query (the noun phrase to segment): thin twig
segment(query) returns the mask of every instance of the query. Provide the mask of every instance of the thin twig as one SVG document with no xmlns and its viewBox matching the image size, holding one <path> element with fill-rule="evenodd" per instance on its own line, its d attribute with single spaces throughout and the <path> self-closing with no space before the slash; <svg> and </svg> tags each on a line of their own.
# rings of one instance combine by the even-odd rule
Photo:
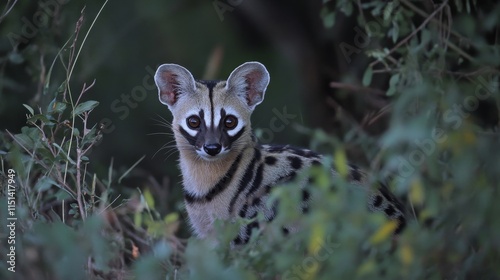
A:
<svg viewBox="0 0 500 280">
<path fill-rule="evenodd" d="M 390 112 L 391 108 L 393 104 L 388 104 L 379 110 L 376 115 L 371 118 L 368 122 L 367 125 L 371 125 L 372 124 L 376 121 L 382 116 Z"/>
<path fill-rule="evenodd" d="M 91 89 L 95 84 L 96 80 L 94 79 L 92 83 L 93 84 L 91 84 L 87 87 L 85 82 L 83 86 L 83 87 L 79 96 L 75 104 L 79 104 L 79 102 L 84 93 Z"/>
<path fill-rule="evenodd" d="M 429 21 L 440 11 L 447 5 L 448 1 L 449 0 L 447 0 L 441 4 L 439 8 L 434 11 L 429 17 L 427 17 L 421 25 L 397 44 L 386 54 L 386 57 L 389 57 L 389 55 L 399 48 L 417 34 L 422 28 L 426 26 Z M 370 63 L 369 67 L 373 68 L 373 67 L 378 64 L 382 60 L 376 60 L 371 63 Z"/>
<path fill-rule="evenodd" d="M 77 147 L 76 169 L 76 179 L 77 197 L 77 201 L 80 213 L 81 216 L 83 221 L 85 221 L 86 215 L 85 208 L 82 199 L 82 194 L 81 173 L 81 161 L 82 153 L 81 149 Z"/>
<path fill-rule="evenodd" d="M 119 194 L 113 201 L 104 208 L 103 208 L 99 214 L 100 215 L 114 203 L 119 197 L 120 199 L 121 194 Z"/>
<path fill-rule="evenodd" d="M 468 43 L 472 43 L 470 39 L 464 37 L 456 31 L 452 30 L 451 25 L 447 26 L 446 26 L 438 20 L 432 17 L 431 20 L 434 23 L 438 24 L 438 26 L 442 26 L 442 27 L 448 29 L 449 33 L 450 33 L 456 37 L 461 41 L 464 41 Z M 470 61 L 475 63 L 478 61 L 464 51 L 449 40 L 448 39 L 447 45 L 452 49 L 459 54 Z M 401 0 L 401 2 L 408 6 L 410 8 L 415 12 L 419 14 L 424 17 L 429 17 L 428 14 L 417 7 L 410 2 L 406 0 Z M 441 4 L 444 5 L 445 3 Z"/>
<path fill-rule="evenodd" d="M 16 4 L 17 2 L 17 0 L 14 0 L 14 1 L 10 7 L 9 8 L 9 4 L 11 1 L 9 0 L 7 3 L 5 8 L 4 11 L 0 17 L 0 24 L 3 20 L 10 12 Z"/>
</svg>

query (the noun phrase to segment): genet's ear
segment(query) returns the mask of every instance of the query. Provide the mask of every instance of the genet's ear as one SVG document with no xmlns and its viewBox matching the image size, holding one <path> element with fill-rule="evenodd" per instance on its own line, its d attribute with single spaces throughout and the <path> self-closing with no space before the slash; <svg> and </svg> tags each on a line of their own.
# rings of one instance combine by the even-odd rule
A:
<svg viewBox="0 0 500 280">
<path fill-rule="evenodd" d="M 158 89 L 159 98 L 160 102 L 166 105 L 170 108 L 175 105 L 179 97 L 185 94 L 190 92 L 194 92 L 195 88 L 195 81 L 191 73 L 185 68 L 176 64 L 162 64 L 157 70 L 154 78 Z"/>
<path fill-rule="evenodd" d="M 268 72 L 264 65 L 258 62 L 246 62 L 235 69 L 230 75 L 227 81 L 226 87 L 229 92 L 238 95 L 250 108 L 252 110 L 263 101 L 264 97 L 265 91 L 269 83 L 270 77 Z"/>
</svg>

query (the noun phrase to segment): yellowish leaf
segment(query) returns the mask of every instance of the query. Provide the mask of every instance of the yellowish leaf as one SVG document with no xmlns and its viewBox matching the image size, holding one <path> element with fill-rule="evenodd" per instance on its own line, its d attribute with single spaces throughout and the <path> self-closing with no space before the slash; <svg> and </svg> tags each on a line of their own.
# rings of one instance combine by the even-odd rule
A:
<svg viewBox="0 0 500 280">
<path fill-rule="evenodd" d="M 172 212 L 174 213 L 171 213 L 167 215 L 166 215 L 164 219 L 165 223 L 169 224 L 175 222 L 177 222 L 179 218 L 179 216 L 177 212 Z"/>
<path fill-rule="evenodd" d="M 318 253 L 320 249 L 321 249 L 325 239 L 325 229 L 323 225 L 319 223 L 315 223 L 312 227 L 311 234 L 309 242 L 308 251 L 310 255 L 314 255 Z"/>
<path fill-rule="evenodd" d="M 376 265 L 374 261 L 372 260 L 370 260 L 365 262 L 358 268 L 357 272 L 357 276 L 359 277 L 367 274 L 373 271 L 376 267 Z"/>
<path fill-rule="evenodd" d="M 393 220 L 391 220 L 383 224 L 375 234 L 374 233 L 370 239 L 370 240 L 372 244 L 378 244 L 385 240 L 392 235 L 395 230 L 397 227 L 397 222 Z"/>
<path fill-rule="evenodd" d="M 408 265 L 412 263 L 414 258 L 413 249 L 407 244 L 405 244 L 401 246 L 400 251 L 400 258 L 403 264 Z"/>
<path fill-rule="evenodd" d="M 154 209 L 155 203 L 154 198 L 149 189 L 146 189 L 143 193 L 144 198 L 149 208 L 150 209 Z"/>
<path fill-rule="evenodd" d="M 421 210 L 418 217 L 419 221 L 423 222 L 429 219 L 430 218 L 434 217 L 434 214 L 429 209 L 425 208 L 426 209 Z"/>
<path fill-rule="evenodd" d="M 316 259 L 312 267 L 307 267 L 307 274 L 303 275 L 302 279 L 304 279 L 311 280 L 316 279 L 317 272 L 319 271 L 320 266 L 318 261 Z"/>
<path fill-rule="evenodd" d="M 414 179 L 411 184 L 409 195 L 410 196 L 410 200 L 413 204 L 418 205 L 422 205 L 424 201 L 424 189 L 422 183 L 420 179 Z"/>
<path fill-rule="evenodd" d="M 348 172 L 348 167 L 345 152 L 343 149 L 337 149 L 334 154 L 334 164 L 337 171 L 343 178 L 347 178 Z"/>
<path fill-rule="evenodd" d="M 135 212 L 134 215 L 134 225 L 139 228 L 142 226 L 142 213 L 138 212 Z"/>
</svg>

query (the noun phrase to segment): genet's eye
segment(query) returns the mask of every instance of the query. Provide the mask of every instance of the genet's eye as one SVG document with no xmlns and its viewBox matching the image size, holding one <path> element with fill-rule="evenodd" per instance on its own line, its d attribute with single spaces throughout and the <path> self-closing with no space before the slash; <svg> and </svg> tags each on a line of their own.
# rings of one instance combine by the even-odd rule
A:
<svg viewBox="0 0 500 280">
<path fill-rule="evenodd" d="M 189 117 L 188 117 L 186 121 L 188 126 L 193 129 L 199 128 L 201 121 L 199 117 L 194 115 Z"/>
<path fill-rule="evenodd" d="M 229 130 L 233 129 L 237 126 L 238 122 L 237 118 L 236 117 L 232 115 L 229 115 L 225 117 L 224 122 L 225 127 Z"/>
</svg>

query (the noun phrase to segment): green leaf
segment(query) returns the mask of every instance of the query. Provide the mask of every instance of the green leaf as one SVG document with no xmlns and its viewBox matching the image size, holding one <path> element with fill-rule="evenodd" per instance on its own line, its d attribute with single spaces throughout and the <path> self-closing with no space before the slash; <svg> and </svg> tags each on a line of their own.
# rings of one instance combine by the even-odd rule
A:
<svg viewBox="0 0 500 280">
<path fill-rule="evenodd" d="M 43 176 L 43 177 L 39 179 L 37 183 L 35 185 L 34 189 L 39 192 L 42 192 L 47 190 L 51 188 L 50 187 L 57 184 L 55 181 L 48 177 L 47 176 Z"/>
<path fill-rule="evenodd" d="M 34 111 L 33 108 L 26 104 L 23 104 L 24 107 L 27 108 L 31 115 L 34 115 Z"/>
<path fill-rule="evenodd" d="M 54 197 L 55 196 L 58 201 L 62 201 L 63 200 L 72 198 L 72 196 L 66 191 L 62 189 L 60 189 L 55 193 Z"/>
<path fill-rule="evenodd" d="M 49 119 L 44 115 L 40 114 L 38 114 L 28 119 L 27 122 L 31 123 L 35 123 L 39 120 L 45 124 L 47 124 L 51 123 Z"/>
<path fill-rule="evenodd" d="M 371 67 L 368 67 L 365 71 L 364 76 L 363 74 L 362 82 L 363 86 L 369 86 L 371 84 L 373 73 L 373 71 Z"/>
<path fill-rule="evenodd" d="M 82 114 L 82 113 L 90 111 L 99 105 L 99 102 L 91 100 L 82 103 L 77 106 L 74 111 L 73 114 L 78 115 Z"/>
<path fill-rule="evenodd" d="M 75 161 L 71 159 L 63 148 L 56 143 L 52 143 L 52 145 L 56 147 L 64 156 L 64 160 L 68 160 L 71 164 L 76 165 Z"/>
<path fill-rule="evenodd" d="M 16 134 L 15 137 L 18 142 L 25 148 L 29 150 L 33 149 L 34 147 L 34 141 L 30 138 L 27 136 L 23 134 Z"/>
<path fill-rule="evenodd" d="M 334 155 L 334 162 L 335 168 L 342 177 L 343 178 L 347 178 L 348 172 L 348 167 L 345 153 L 343 149 L 336 149 Z"/>
<path fill-rule="evenodd" d="M 340 9 L 346 16 L 350 16 L 352 14 L 353 10 L 353 4 L 350 2 L 346 2 L 348 3 L 343 3 L 345 4 L 341 6 Z"/>
<path fill-rule="evenodd" d="M 391 16 L 394 9 L 394 2 L 391 2 L 387 4 L 383 12 L 383 15 L 384 21 L 388 21 L 392 16 Z"/>
<path fill-rule="evenodd" d="M 62 82 L 60 86 L 58 88 L 57 92 L 59 93 L 63 93 L 65 91 L 67 83 L 66 82 L 65 80 L 64 82 Z"/>
<path fill-rule="evenodd" d="M 143 196 L 145 200 L 145 201 L 150 209 L 154 209 L 155 207 L 155 202 L 154 198 L 149 189 L 147 189 L 143 192 Z"/>
<path fill-rule="evenodd" d="M 30 150 L 34 148 L 36 143 L 41 139 L 41 137 L 40 133 L 37 128 L 25 126 L 21 128 L 21 133 L 15 135 L 16 141 L 20 143 L 21 145 Z"/>
<path fill-rule="evenodd" d="M 386 93 L 387 96 L 391 96 L 395 94 L 393 93 L 396 93 L 397 85 L 399 81 L 400 77 L 400 74 L 398 73 L 391 76 L 389 83 L 389 88 L 387 92 Z"/>
<path fill-rule="evenodd" d="M 63 113 L 67 106 L 67 104 L 63 102 L 59 102 L 54 99 L 49 105 L 48 108 L 48 112 L 51 113 L 59 113 L 57 114 Z"/>
<path fill-rule="evenodd" d="M 335 22 L 335 12 L 331 11 L 330 11 L 325 7 L 323 7 L 320 15 L 322 19 L 324 27 L 328 29 L 329 28 L 333 27 Z"/>
<path fill-rule="evenodd" d="M 397 22 L 395 21 L 393 21 L 393 25 L 389 32 L 392 38 L 393 43 L 396 43 L 398 39 L 399 35 L 399 26 Z"/>
<path fill-rule="evenodd" d="M 81 142 L 81 145 L 82 147 L 87 144 L 94 142 L 96 138 L 96 126 L 93 127 L 93 128 L 86 133 Z"/>
</svg>

